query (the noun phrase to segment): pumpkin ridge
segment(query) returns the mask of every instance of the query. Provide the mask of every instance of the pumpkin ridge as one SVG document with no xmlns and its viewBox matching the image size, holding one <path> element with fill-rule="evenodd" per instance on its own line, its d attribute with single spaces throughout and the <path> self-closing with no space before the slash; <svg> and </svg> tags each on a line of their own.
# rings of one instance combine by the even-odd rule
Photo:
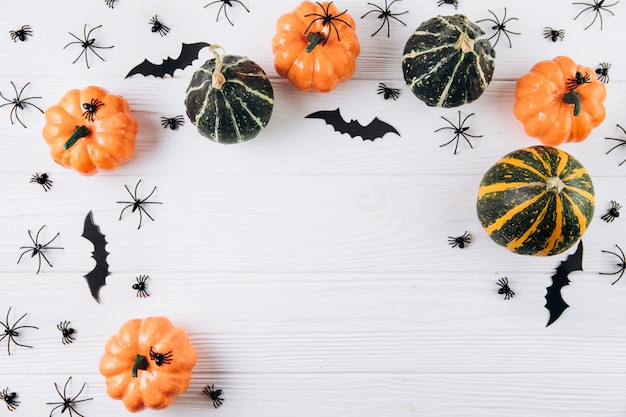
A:
<svg viewBox="0 0 626 417">
<path fill-rule="evenodd" d="M 479 197 L 483 197 L 489 194 L 491 194 L 508 191 L 512 191 L 525 188 L 538 187 L 545 187 L 545 183 L 541 182 L 528 183 L 526 182 L 504 183 L 496 183 L 485 185 L 481 185 L 479 188 Z"/>
<path fill-rule="evenodd" d="M 567 200 L 578 221 L 579 227 L 581 234 L 585 232 L 588 222 L 587 218 L 580 208 L 575 202 L 573 198 L 567 193 L 567 192 L 563 193 L 563 198 Z"/>
<path fill-rule="evenodd" d="M 545 218 L 548 209 L 548 205 L 546 204 L 533 222 L 528 228 L 525 233 L 516 239 L 509 239 L 507 245 L 506 243 L 506 248 L 512 251 L 516 250 L 523 246 L 529 237 L 537 230 L 538 226 Z"/>
<path fill-rule="evenodd" d="M 543 169 L 543 173 L 542 178 L 546 181 L 549 177 L 556 176 L 551 165 L 550 165 L 545 152 L 545 149 L 534 147 L 531 148 L 527 149 L 527 151 L 536 163 L 538 163 Z"/>
<path fill-rule="evenodd" d="M 521 168 L 531 172 L 539 178 L 543 180 L 547 179 L 546 173 L 538 170 L 534 167 L 528 164 L 528 161 L 523 161 L 516 158 L 508 157 L 502 158 L 502 163 L 505 164 L 511 165 L 512 167 Z"/>
<path fill-rule="evenodd" d="M 555 202 L 556 207 L 555 212 L 555 227 L 550 236 L 546 241 L 544 249 L 536 253 L 539 256 L 545 256 L 547 255 L 556 248 L 560 241 L 563 233 L 563 226 L 564 222 L 563 215 L 563 201 L 561 196 L 557 195 Z M 548 205 L 546 205 L 547 210 Z"/>
<path fill-rule="evenodd" d="M 545 196 L 548 193 L 544 190 L 532 198 L 514 207 L 507 211 L 501 216 L 495 220 L 484 229 L 490 234 L 499 229 L 507 223 L 517 214 L 521 212 L 528 207 L 532 205 Z"/>
<path fill-rule="evenodd" d="M 442 107 L 448 97 L 448 93 L 455 79 L 455 77 L 461 64 L 464 61 L 461 57 L 457 62 L 453 70 L 448 79 L 448 81 L 444 87 L 443 91 L 440 94 L 440 98 L 437 104 L 438 107 Z M 464 54 L 463 52 L 459 52 L 463 58 Z"/>
</svg>

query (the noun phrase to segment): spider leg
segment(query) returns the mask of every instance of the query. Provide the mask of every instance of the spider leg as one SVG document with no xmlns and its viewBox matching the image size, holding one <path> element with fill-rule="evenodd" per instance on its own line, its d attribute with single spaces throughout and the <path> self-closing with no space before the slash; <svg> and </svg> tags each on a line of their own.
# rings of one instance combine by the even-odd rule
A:
<svg viewBox="0 0 626 417">
<path fill-rule="evenodd" d="M 237 3 L 239 4 L 249 13 L 250 11 L 241 1 L 237 0 L 232 0 L 232 1 Z"/>
<path fill-rule="evenodd" d="M 26 101 L 26 100 L 35 99 L 41 99 L 41 97 L 29 97 L 27 98 L 22 100 L 22 103 L 25 105 L 29 105 L 36 108 L 37 109 L 42 113 L 44 113 L 44 112 L 41 108 L 34 104 L 27 102 Z"/>
<path fill-rule="evenodd" d="M 42 245 L 42 248 L 45 248 L 57 238 L 60 234 L 61 233 L 57 233 L 51 240 L 46 243 L 47 244 Z M 51 247 L 50 249 L 52 249 Z"/>
<path fill-rule="evenodd" d="M 129 203 L 128 205 L 123 208 L 121 212 L 118 220 L 121 220 L 122 217 L 124 212 L 127 208 L 132 207 L 134 203 L 130 202 L 123 201 L 119 201 L 116 203 Z"/>
<path fill-rule="evenodd" d="M 366 4 L 373 6 L 377 8 L 379 10 L 374 9 L 370 10 L 360 17 L 363 18 L 371 13 L 380 12 L 380 13 L 384 13 L 386 11 L 379 6 L 373 3 L 369 3 L 369 2 Z"/>
</svg>

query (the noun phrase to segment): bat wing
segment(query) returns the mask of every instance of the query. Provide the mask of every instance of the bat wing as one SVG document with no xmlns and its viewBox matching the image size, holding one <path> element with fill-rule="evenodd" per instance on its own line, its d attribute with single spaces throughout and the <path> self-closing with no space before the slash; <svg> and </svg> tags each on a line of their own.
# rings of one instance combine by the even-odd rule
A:
<svg viewBox="0 0 626 417">
<path fill-rule="evenodd" d="M 578 244 L 577 250 L 570 255 L 557 267 L 556 272 L 552 277 L 552 285 L 547 287 L 546 300 L 545 306 L 550 313 L 550 317 L 546 327 L 550 325 L 560 317 L 560 316 L 569 306 L 562 298 L 561 290 L 565 286 L 569 285 L 570 281 L 568 277 L 571 272 L 583 270 L 582 265 L 583 246 L 582 241 Z"/>
<path fill-rule="evenodd" d="M 145 59 L 143 62 L 131 69 L 125 78 L 129 77 L 136 74 L 141 74 L 145 76 L 150 75 L 163 78 L 165 75 L 169 75 L 173 77 L 175 70 L 179 69 L 183 69 L 192 64 L 198 57 L 199 51 L 205 47 L 211 46 L 210 44 L 203 42 L 196 42 L 198 43 L 188 44 L 183 43 L 181 49 L 179 56 L 175 59 L 169 57 L 163 60 L 161 64 L 155 64 Z"/>
<path fill-rule="evenodd" d="M 109 253 L 105 249 L 107 242 L 105 239 L 105 235 L 101 233 L 100 228 L 93 221 L 93 215 L 91 211 L 86 215 L 82 236 L 91 242 L 95 248 L 92 253 L 92 257 L 96 262 L 94 269 L 84 276 L 86 280 L 93 298 L 99 303 L 100 302 L 99 293 L 100 289 L 106 284 L 106 277 L 110 274 L 109 270 L 109 266 L 106 258 Z"/>
<path fill-rule="evenodd" d="M 345 121 L 340 112 L 339 108 L 331 111 L 324 110 L 315 112 L 304 117 L 309 118 L 316 118 L 324 120 L 328 124 L 333 126 L 334 130 L 342 133 L 347 133 L 353 138 L 359 136 L 364 140 L 374 140 L 381 137 L 390 132 L 400 135 L 395 128 L 387 123 L 382 121 L 376 117 L 366 126 L 364 126 L 356 120 L 352 120 L 348 122 Z"/>
</svg>

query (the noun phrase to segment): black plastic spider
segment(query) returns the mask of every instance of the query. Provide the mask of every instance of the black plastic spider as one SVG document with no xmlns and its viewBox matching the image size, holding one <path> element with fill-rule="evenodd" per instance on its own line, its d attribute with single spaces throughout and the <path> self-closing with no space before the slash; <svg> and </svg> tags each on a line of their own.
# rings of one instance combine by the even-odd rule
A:
<svg viewBox="0 0 626 417">
<path fill-rule="evenodd" d="M 241 1 L 237 0 L 216 0 L 212 2 L 211 2 L 204 6 L 204 8 L 216 3 L 222 3 L 219 9 L 217 14 L 216 21 L 217 22 L 222 11 L 224 11 L 224 14 L 231 25 L 232 26 L 234 26 L 233 22 L 230 19 L 228 15 L 227 10 L 225 6 L 233 7 L 233 3 L 237 3 L 239 4 L 249 13 L 250 11 Z"/>
<path fill-rule="evenodd" d="M 400 0 L 393 0 L 391 3 L 387 4 L 387 0 L 385 0 L 385 7 L 383 8 L 373 3 L 367 3 L 367 4 L 375 7 L 376 9 L 371 10 L 364 14 L 361 18 L 363 18 L 371 13 L 379 13 L 377 17 L 383 21 L 380 26 L 371 36 L 375 35 L 383 28 L 386 23 L 387 27 L 387 32 L 388 38 L 390 35 L 390 24 L 389 19 L 391 18 L 397 21 L 406 26 L 406 24 L 395 16 L 403 15 L 409 12 L 407 11 L 400 13 L 391 13 L 391 6 L 397 1 L 402 1 Z"/>
<path fill-rule="evenodd" d="M 459 4 L 458 0 L 439 0 L 437 1 L 438 7 L 439 7 L 444 4 L 448 4 L 452 5 L 457 9 Z"/>
<path fill-rule="evenodd" d="M 140 229 L 142 222 L 143 217 L 142 213 L 145 213 L 153 222 L 154 220 L 142 205 L 145 204 L 163 204 L 160 202 L 151 202 L 147 201 L 153 194 L 156 190 L 156 185 L 153 189 L 148 196 L 142 199 L 137 197 L 137 191 L 138 187 L 142 180 L 139 180 L 134 189 L 134 193 L 131 193 L 127 185 L 125 185 L 126 190 L 130 195 L 134 201 L 117 201 L 117 203 L 128 204 L 122 210 L 120 214 L 119 220 L 121 220 L 124 212 L 127 208 L 132 207 L 131 212 L 139 211 L 139 222 L 138 229 Z"/>
<path fill-rule="evenodd" d="M 20 29 L 16 30 L 13 30 L 9 31 L 10 36 L 13 41 L 15 42 L 19 39 L 21 41 L 26 41 L 28 36 L 32 36 L 32 31 L 30 26 L 28 25 L 23 25 Z"/>
<path fill-rule="evenodd" d="M 605 139 L 618 141 L 619 143 L 606 152 L 606 154 L 608 154 L 615 149 L 622 146 L 626 145 L 626 139 L 607 137 L 605 137 Z M 625 135 L 626 133 L 626 132 L 618 123 L 617 126 Z M 626 159 L 619 164 L 620 166 L 626 162 Z"/>
<path fill-rule="evenodd" d="M 557 42 L 555 41 L 559 40 L 563 41 L 565 36 L 565 31 L 562 29 L 557 30 L 550 27 L 545 27 L 544 30 L 543 34 L 546 39 L 550 38 L 552 42 Z"/>
<path fill-rule="evenodd" d="M 391 99 L 395 100 L 399 97 L 400 91 L 400 90 L 396 88 L 392 88 L 387 86 L 383 83 L 379 83 L 378 89 L 377 90 L 377 94 L 382 94 L 385 100 Z"/>
<path fill-rule="evenodd" d="M 222 390 L 220 389 L 214 389 L 214 385 L 212 383 L 211 385 L 207 385 L 203 390 L 202 392 L 209 397 L 212 401 L 214 408 L 217 408 L 221 406 L 224 400 L 221 396 L 222 394 Z"/>
<path fill-rule="evenodd" d="M 4 401 L 5 401 L 6 404 L 9 411 L 13 411 L 19 406 L 20 402 L 20 401 L 17 400 L 17 396 L 18 396 L 16 392 L 9 392 L 9 388 L 8 387 L 6 388 L 0 392 L 0 399 Z"/>
<path fill-rule="evenodd" d="M 505 277 L 504 278 L 500 278 L 497 283 L 500 287 L 498 290 L 498 294 L 504 294 L 504 299 L 507 300 L 512 298 L 515 296 L 515 292 L 512 291 L 509 285 L 508 279 L 509 278 Z"/>
<path fill-rule="evenodd" d="M 461 249 L 465 248 L 465 246 L 472 242 L 471 241 L 471 236 L 466 230 L 465 233 L 462 235 L 456 237 L 450 236 L 448 236 L 448 242 L 451 246 L 453 248 L 458 246 Z"/>
<path fill-rule="evenodd" d="M 161 124 L 164 128 L 165 129 L 169 127 L 171 130 L 175 130 L 179 127 L 184 125 L 184 119 L 183 115 L 176 115 L 178 116 L 170 117 L 161 117 Z"/>
<path fill-rule="evenodd" d="M 42 113 L 45 112 L 40 108 L 34 104 L 28 102 L 28 100 L 35 99 L 41 99 L 41 97 L 31 97 L 23 98 L 21 97 L 24 90 L 31 82 L 26 83 L 18 92 L 15 85 L 11 80 L 10 84 L 11 83 L 15 92 L 15 98 L 11 100 L 7 99 L 0 91 L 0 97 L 4 99 L 7 103 L 0 105 L 2 107 L 9 105 L 13 105 L 10 112 L 10 118 L 11 124 L 14 124 L 13 115 L 14 115 L 20 124 L 26 129 L 26 125 L 20 119 L 18 114 L 18 110 L 24 110 L 25 106 L 29 105 L 36 108 Z"/>
<path fill-rule="evenodd" d="M 585 29 L 586 30 L 593 25 L 597 18 L 600 17 L 600 29 L 603 30 L 603 23 L 602 12 L 603 10 L 609 13 L 614 16 L 616 15 L 610 10 L 608 8 L 613 6 L 620 2 L 619 0 L 614 3 L 605 5 L 604 6 L 605 0 L 593 0 L 594 2 L 593 4 L 589 3 L 577 2 L 571 4 L 578 5 L 582 5 L 587 6 L 577 14 L 574 20 L 576 20 L 580 15 L 586 11 L 591 10 L 595 12 L 594 18 L 591 22 Z"/>
<path fill-rule="evenodd" d="M 599 63 L 600 67 L 595 69 L 595 73 L 597 74 L 597 79 L 602 82 L 604 83 L 608 83 L 609 81 L 609 69 L 612 65 L 610 63 L 602 62 L 603 63 Z"/>
<path fill-rule="evenodd" d="M 69 43 L 65 45 L 63 49 L 67 48 L 70 45 L 76 44 L 80 45 L 82 49 L 80 53 L 72 63 L 76 63 L 80 57 L 84 55 L 87 68 L 89 68 L 88 55 L 87 51 L 90 50 L 99 58 L 103 61 L 105 60 L 97 52 L 95 49 L 109 49 L 115 46 L 108 46 L 104 47 L 95 45 L 96 38 L 90 38 L 91 33 L 95 30 L 100 28 L 103 25 L 99 25 L 89 30 L 88 33 L 86 29 L 87 25 L 85 23 L 83 32 L 84 36 L 83 39 L 78 38 L 77 36 L 70 32 L 67 32 L 77 40 Z"/>
<path fill-rule="evenodd" d="M 575 78 L 568 78 L 566 84 L 569 89 L 572 90 L 576 89 L 579 85 L 590 83 L 591 83 L 591 77 L 589 73 L 581 74 L 578 70 L 575 74 Z"/>
<path fill-rule="evenodd" d="M 607 213 L 601 217 L 601 219 L 607 222 L 611 222 L 616 218 L 620 216 L 619 209 L 621 209 L 623 205 L 621 205 L 615 201 L 611 200 L 611 207 Z"/>
<path fill-rule="evenodd" d="M 105 0 L 105 4 L 111 8 L 114 8 L 115 6 L 115 2 L 116 4 L 117 0 Z"/>
<path fill-rule="evenodd" d="M 164 364 L 171 364 L 173 355 L 171 351 L 170 351 L 166 353 L 161 353 L 155 352 L 151 345 L 149 355 L 150 355 L 150 359 L 155 361 L 156 366 L 161 366 Z"/>
<path fill-rule="evenodd" d="M 611 284 L 613 285 L 621 279 L 626 269 L 626 257 L 624 253 L 620 247 L 616 243 L 616 247 L 619 249 L 620 255 L 614 252 L 603 250 L 600 252 L 612 254 L 616 256 L 620 261 L 615 265 L 619 267 L 619 269 L 612 273 L 604 273 L 600 272 L 599 274 L 604 275 L 614 275 L 619 274 L 618 278 Z"/>
<path fill-rule="evenodd" d="M 0 341 L 1 341 L 8 337 L 7 341 L 7 345 L 8 355 L 10 355 L 10 348 L 11 342 L 18 346 L 32 348 L 32 346 L 24 345 L 19 343 L 14 339 L 21 334 L 17 331 L 20 329 L 27 328 L 31 328 L 38 329 L 38 327 L 34 326 L 25 325 L 17 326 L 20 321 L 28 314 L 26 313 L 19 318 L 13 325 L 9 325 L 9 316 L 11 309 L 9 306 L 6 317 L 6 323 L 0 321 L 0 325 L 4 328 L 2 337 L 0 337 Z"/>
<path fill-rule="evenodd" d="M 304 33 L 307 34 L 311 26 L 317 21 L 322 21 L 322 26 L 329 26 L 329 32 L 328 36 L 324 39 L 323 43 L 326 43 L 330 35 L 330 31 L 334 30 L 337 36 L 337 40 L 340 41 L 340 37 L 339 32 L 334 21 L 341 22 L 349 27 L 353 27 L 347 22 L 339 17 L 343 15 L 348 11 L 346 10 L 336 15 L 332 15 L 329 10 L 333 3 L 332 1 L 327 4 L 325 9 L 321 3 L 317 2 L 316 3 L 322 10 L 324 14 L 312 13 L 304 15 L 303 17 L 318 16 L 312 20 L 307 27 Z"/>
<path fill-rule="evenodd" d="M 61 398 L 63 402 L 50 402 L 45 404 L 50 405 L 57 405 L 51 410 L 50 417 L 58 408 L 62 408 L 60 413 L 63 414 L 68 409 L 70 417 L 74 417 L 73 416 L 72 412 L 77 414 L 79 417 L 85 417 L 75 409 L 75 404 L 81 402 L 92 400 L 94 398 L 89 398 L 78 400 L 78 398 L 84 390 L 86 383 L 83 384 L 78 394 L 73 397 L 68 397 L 67 392 L 67 386 L 72 378 L 71 375 L 66 382 L 63 389 L 63 393 L 61 393 L 56 382 L 54 384 L 56 390 L 58 394 Z"/>
<path fill-rule="evenodd" d="M 56 326 L 58 330 L 62 333 L 62 343 L 64 344 L 68 344 L 72 343 L 76 339 L 72 336 L 75 332 L 75 329 L 71 328 L 70 325 L 71 323 L 68 321 L 62 321 Z"/>
<path fill-rule="evenodd" d="M 19 264 L 24 254 L 29 252 L 31 253 L 30 257 L 38 256 L 38 268 L 36 274 L 40 273 L 41 265 L 41 259 L 43 258 L 50 267 L 52 267 L 52 265 L 45 255 L 43 250 L 54 249 L 64 249 L 61 247 L 53 247 L 49 246 L 61 233 L 57 233 L 51 240 L 44 244 L 39 244 L 39 235 L 41 231 L 45 226 L 44 224 L 38 231 L 34 240 L 30 230 L 28 230 L 28 234 L 34 246 L 23 246 L 18 249 L 27 249 L 23 251 L 18 259 L 17 264 Z"/>
<path fill-rule="evenodd" d="M 149 277 L 148 275 L 141 275 L 138 277 L 136 277 L 136 282 L 137 283 L 133 284 L 132 288 L 137 291 L 137 297 L 149 297 L 149 293 L 147 291 L 146 286 L 146 282 Z"/>
<path fill-rule="evenodd" d="M 160 22 L 157 15 L 156 15 L 151 18 L 151 19 L 149 23 L 150 24 L 152 25 L 151 30 L 154 33 L 158 33 L 162 36 L 165 36 L 170 31 L 169 27 Z"/>
<path fill-rule="evenodd" d="M 35 173 L 31 178 L 29 182 L 31 183 L 35 183 L 41 185 L 46 192 L 52 188 L 53 181 L 49 179 L 49 175 L 46 173 L 41 174 Z"/>
<path fill-rule="evenodd" d="M 104 103 L 100 102 L 98 98 L 92 98 L 90 102 L 91 103 L 83 103 L 82 106 L 84 110 L 86 111 L 82 113 L 82 115 L 86 120 L 91 121 L 93 122 L 95 118 L 95 113 L 99 107 L 104 106 Z"/>
<path fill-rule="evenodd" d="M 450 120 L 442 116 L 440 117 L 446 121 L 452 126 L 447 126 L 440 128 L 434 131 L 437 132 L 446 129 L 450 129 L 454 131 L 454 137 L 449 141 L 439 146 L 440 147 L 446 146 L 454 141 L 456 141 L 454 152 L 456 154 L 460 138 L 462 137 L 469 145 L 473 150 L 473 147 L 468 137 L 479 138 L 484 135 L 472 135 L 466 132 L 469 128 L 469 126 L 464 126 L 464 125 L 468 118 L 474 115 L 474 113 L 472 113 L 467 116 L 461 121 L 461 111 L 458 112 L 459 118 L 458 126 L 453 124 Z"/>
<path fill-rule="evenodd" d="M 510 31 L 506 27 L 507 23 L 513 20 L 520 20 L 514 17 L 508 19 L 506 18 L 507 12 L 506 6 L 504 9 L 504 15 L 501 22 L 495 13 L 490 10 L 488 10 L 494 17 L 494 19 L 486 19 L 478 20 L 476 23 L 487 21 L 493 22 L 494 25 L 490 29 L 497 31 L 488 39 L 490 40 L 494 37 L 496 37 L 496 41 L 494 42 L 493 47 L 495 47 L 499 40 L 502 33 L 505 35 L 509 43 L 509 47 L 513 47 L 511 41 L 509 34 L 519 35 L 522 33 Z"/>
</svg>

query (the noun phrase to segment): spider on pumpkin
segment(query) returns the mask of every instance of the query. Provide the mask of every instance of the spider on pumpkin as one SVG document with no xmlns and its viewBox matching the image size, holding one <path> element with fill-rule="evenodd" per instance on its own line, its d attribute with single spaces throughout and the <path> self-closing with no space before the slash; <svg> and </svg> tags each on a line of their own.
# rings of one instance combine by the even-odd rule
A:
<svg viewBox="0 0 626 417">
<path fill-rule="evenodd" d="M 485 21 L 489 21 L 494 24 L 490 29 L 497 31 L 488 39 L 490 40 L 494 37 L 496 37 L 496 41 L 494 42 L 493 47 L 495 48 L 503 32 L 509 43 L 509 47 L 512 47 L 511 39 L 509 35 L 510 34 L 520 35 L 522 33 L 510 31 L 506 27 L 507 23 L 513 20 L 520 20 L 514 17 L 508 19 L 506 18 L 507 10 L 505 6 L 502 21 L 500 21 L 496 14 L 492 10 L 487 10 L 494 16 L 494 20 L 489 18 L 476 21 L 478 23 Z"/>
<path fill-rule="evenodd" d="M 442 116 L 440 117 L 448 122 L 451 126 L 446 126 L 435 130 L 435 132 L 442 131 L 440 130 L 450 129 L 454 131 L 454 137 L 449 141 L 439 146 L 440 147 L 446 146 L 454 141 L 456 141 L 454 152 L 456 156 L 459 141 L 461 137 L 467 142 L 472 150 L 473 147 L 468 137 L 479 138 L 484 135 L 472 135 L 465 132 L 471 127 L 467 126 L 464 126 L 469 117 L 475 115 L 472 113 L 467 116 L 461 121 L 461 111 L 458 112 L 459 118 L 458 126 L 453 124 L 450 120 Z"/>
<path fill-rule="evenodd" d="M 611 202 L 611 206 L 608 212 L 601 217 L 601 219 L 607 222 L 611 222 L 616 218 L 620 216 L 619 209 L 621 209 L 622 205 L 612 200 Z"/>
<path fill-rule="evenodd" d="M 552 42 L 557 42 L 557 40 L 559 40 L 563 41 L 565 36 L 565 31 L 562 29 L 557 30 L 550 27 L 545 27 L 543 32 L 544 36 L 546 39 L 550 38 Z"/>
<path fill-rule="evenodd" d="M 511 299 L 515 296 L 515 292 L 510 288 L 508 279 L 509 278 L 505 277 L 504 278 L 500 278 L 497 283 L 500 288 L 498 290 L 498 294 L 503 294 L 505 300 Z"/>
<path fill-rule="evenodd" d="M 154 221 L 154 220 L 142 205 L 147 204 L 162 204 L 162 202 L 153 202 L 147 201 L 153 194 L 156 190 L 156 185 L 153 189 L 148 196 L 142 199 L 137 197 L 137 191 L 141 180 L 139 180 L 135 187 L 134 192 L 135 193 L 131 192 L 127 185 L 123 185 L 132 198 L 133 201 L 117 201 L 118 204 L 127 204 L 122 210 L 118 220 L 121 220 L 124 212 L 126 209 L 131 208 L 131 212 L 139 211 L 139 221 L 138 230 L 141 227 L 143 219 L 143 212 L 147 215 L 150 220 Z"/>
<path fill-rule="evenodd" d="M 326 9 L 321 3 L 317 2 L 316 3 L 322 10 L 324 14 L 314 13 L 310 13 L 303 16 L 305 17 L 316 16 L 309 24 L 305 30 L 305 34 L 309 33 L 310 27 L 316 22 L 322 20 L 322 26 L 329 26 L 330 30 L 334 29 L 337 36 L 337 40 L 340 41 L 340 37 L 339 32 L 334 21 L 340 22 L 348 26 L 348 27 L 352 27 L 348 22 L 340 18 L 343 15 L 348 12 L 346 10 L 336 15 L 332 15 L 329 10 L 333 3 L 332 1 L 327 4 Z M 323 43 L 325 44 L 330 36 L 330 32 L 327 37 L 324 38 Z"/>
<path fill-rule="evenodd" d="M 35 183 L 41 185 L 46 192 L 52 188 L 53 181 L 49 179 L 49 175 L 46 173 L 41 174 L 35 173 L 31 178 L 29 182 L 31 183 Z"/>
<path fill-rule="evenodd" d="M 32 36 L 32 31 L 30 26 L 28 25 L 23 25 L 17 30 L 13 30 L 9 31 L 9 33 L 11 38 L 15 43 L 18 39 L 21 41 L 26 41 L 28 36 Z"/>
<path fill-rule="evenodd" d="M 575 74 L 575 78 L 567 78 L 567 82 L 566 84 L 569 89 L 572 90 L 576 89 L 579 85 L 590 83 L 591 83 L 591 76 L 589 73 L 581 74 L 578 70 Z"/>
<path fill-rule="evenodd" d="M 21 97 L 24 90 L 31 82 L 26 83 L 18 92 L 16 87 L 14 83 L 10 81 L 13 87 L 15 94 L 15 98 L 11 100 L 3 96 L 0 91 L 0 97 L 6 101 L 7 103 L 0 105 L 2 107 L 9 105 L 13 105 L 10 112 L 10 118 L 11 124 L 14 124 L 13 115 L 14 115 L 20 124 L 26 129 L 26 125 L 21 121 L 18 114 L 18 110 L 24 110 L 25 106 L 29 105 L 36 108 L 42 113 L 45 112 L 40 108 L 34 104 L 28 102 L 28 100 L 37 99 L 41 99 L 41 97 L 31 97 L 23 98 Z"/>
<path fill-rule="evenodd" d="M 214 408 L 217 408 L 222 405 L 222 404 L 224 400 L 221 396 L 222 394 L 222 390 L 220 389 L 215 389 L 213 384 L 209 385 L 207 385 L 203 390 L 202 392 L 209 397 L 212 401 Z"/>
<path fill-rule="evenodd" d="M 61 398 L 63 402 L 50 402 L 45 404 L 50 405 L 55 405 L 50 414 L 50 417 L 58 408 L 62 408 L 60 413 L 62 414 L 67 410 L 69 411 L 70 417 L 72 417 L 72 412 L 76 413 L 78 416 L 83 417 L 75 408 L 75 404 L 81 402 L 92 400 L 94 398 L 89 398 L 78 400 L 78 398 L 84 390 L 86 383 L 83 384 L 78 394 L 73 397 L 69 397 L 67 394 L 67 386 L 72 378 L 71 375 L 66 382 L 63 389 L 63 393 L 61 393 L 55 381 L 54 385 L 56 390 L 58 394 Z"/>
<path fill-rule="evenodd" d="M 86 111 L 82 113 L 82 116 L 87 120 L 93 122 L 95 118 L 95 113 L 99 107 L 104 106 L 104 103 L 100 102 L 98 98 L 92 98 L 90 102 L 91 103 L 83 103 L 82 106 L 84 110 Z"/>
<path fill-rule="evenodd" d="M 9 357 L 10 355 L 10 348 L 11 342 L 18 346 L 32 348 L 32 346 L 24 345 L 19 343 L 15 340 L 20 334 L 19 330 L 25 328 L 30 328 L 39 329 L 35 326 L 26 325 L 18 326 L 18 323 L 28 314 L 26 313 L 23 315 L 16 321 L 11 325 L 9 323 L 9 316 L 11 309 L 9 306 L 6 317 L 6 323 L 0 321 L 0 325 L 4 328 L 2 337 L 0 337 L 0 342 L 6 338 L 7 338 L 7 347 Z"/>
<path fill-rule="evenodd" d="M 77 36 L 70 32 L 67 32 L 77 40 L 73 41 L 65 45 L 63 49 L 65 49 L 69 46 L 74 44 L 78 44 L 82 48 L 80 53 L 72 63 L 76 63 L 80 57 L 84 55 L 87 68 L 89 68 L 88 55 L 88 50 L 92 51 L 97 57 L 104 61 L 104 58 L 97 53 L 96 49 L 109 49 L 115 46 L 96 46 L 95 44 L 96 38 L 90 38 L 91 33 L 95 30 L 103 26 L 101 25 L 94 27 L 87 32 L 86 29 L 87 25 L 85 23 L 83 33 L 83 39 L 78 38 Z"/>
<path fill-rule="evenodd" d="M 610 273 L 605 273 L 599 272 L 599 274 L 604 275 L 614 275 L 619 274 L 618 278 L 611 284 L 613 285 L 621 279 L 626 269 L 626 257 L 624 253 L 620 247 L 616 244 L 615 246 L 619 249 L 620 255 L 614 252 L 603 250 L 600 252 L 612 254 L 617 257 L 619 261 L 616 265 L 619 269 L 617 271 Z"/>
<path fill-rule="evenodd" d="M 76 339 L 72 336 L 75 332 L 75 328 L 74 330 L 70 325 L 71 323 L 68 321 L 62 321 L 56 326 L 58 330 L 62 333 L 62 343 L 64 344 L 68 344 L 72 343 Z"/>
<path fill-rule="evenodd" d="M 448 236 L 448 242 L 451 246 L 453 248 L 458 246 L 460 249 L 464 249 L 467 244 L 468 246 L 471 242 L 471 236 L 466 230 L 465 233 L 462 235 L 456 237 L 450 236 Z"/>
<path fill-rule="evenodd" d="M 214 0 L 216 1 L 211 2 L 204 6 L 204 8 L 205 8 L 213 4 L 214 4 L 222 2 L 222 4 L 219 9 L 217 14 L 216 21 L 217 22 L 222 11 L 224 11 L 224 14 L 226 18 L 231 25 L 232 26 L 234 26 L 233 22 L 230 19 L 228 15 L 227 10 L 225 6 L 233 7 L 233 3 L 237 3 L 239 4 L 249 13 L 250 11 L 241 1 L 237 0 Z"/>
<path fill-rule="evenodd" d="M 8 411 L 13 411 L 19 406 L 20 402 L 20 401 L 17 400 L 17 396 L 18 396 L 16 392 L 10 392 L 8 387 L 7 387 L 0 392 L 0 399 L 4 401 L 6 403 Z"/>
<path fill-rule="evenodd" d="M 365 13 L 361 18 L 365 17 L 371 13 L 379 13 L 377 17 L 382 20 L 380 27 L 370 36 L 375 36 L 384 26 L 386 23 L 387 27 L 387 36 L 390 37 L 390 18 L 395 20 L 406 26 L 404 22 L 397 18 L 396 16 L 407 14 L 409 10 L 399 13 L 391 13 L 391 6 L 397 1 L 402 1 L 400 0 L 394 0 L 387 4 L 387 0 L 385 0 L 385 5 L 384 9 L 376 4 L 367 2 L 367 4 L 375 7 L 375 8 Z"/>
<path fill-rule="evenodd" d="M 154 351 L 152 346 L 151 345 L 149 353 L 150 359 L 155 361 L 156 366 L 161 366 L 164 364 L 171 364 L 173 355 L 171 351 L 170 351 L 166 353 L 159 353 Z"/>
<path fill-rule="evenodd" d="M 150 19 L 149 24 L 152 25 L 151 30 L 154 33 L 158 33 L 162 36 L 163 36 L 167 35 L 170 30 L 170 28 L 162 23 L 163 22 L 160 22 L 157 15 L 155 15 Z"/>
<path fill-rule="evenodd" d="M 619 0 L 614 3 L 605 5 L 605 0 L 592 0 L 595 2 L 593 4 L 589 3 L 577 2 L 571 4 L 578 5 L 582 5 L 587 6 L 580 11 L 575 17 L 574 20 L 575 20 L 583 13 L 589 10 L 591 10 L 595 12 L 593 20 L 591 22 L 585 29 L 586 30 L 593 25 L 598 17 L 600 18 L 600 29 L 603 30 L 603 24 L 602 11 L 605 11 L 609 13 L 614 16 L 616 15 L 608 8 L 618 4 Z"/>
</svg>

